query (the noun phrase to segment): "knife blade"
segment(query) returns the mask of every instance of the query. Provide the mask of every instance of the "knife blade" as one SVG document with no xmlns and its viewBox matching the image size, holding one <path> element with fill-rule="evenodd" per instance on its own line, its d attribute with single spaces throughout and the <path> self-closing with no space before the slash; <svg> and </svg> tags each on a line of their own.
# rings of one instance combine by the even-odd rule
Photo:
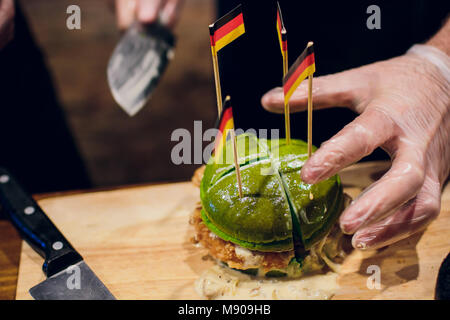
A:
<svg viewBox="0 0 450 320">
<path fill-rule="evenodd" d="M 174 53 L 175 38 L 171 31 L 159 20 L 153 24 L 145 25 L 138 23 L 132 24 L 120 41 L 114 50 L 107 67 L 107 76 L 110 89 L 115 100 L 123 110 L 127 112 L 130 116 L 134 116 L 146 103 L 159 81 Z"/>
<path fill-rule="evenodd" d="M 291 214 L 292 224 L 292 233 L 294 252 L 294 256 L 297 262 L 302 264 L 304 259 L 308 252 L 305 250 L 303 234 L 300 225 L 300 218 L 298 215 L 297 211 L 291 201 L 292 197 L 290 194 L 288 186 L 284 177 L 283 176 L 282 172 L 278 170 L 277 172 L 281 182 L 281 186 L 284 192 L 287 203 Z"/>
<path fill-rule="evenodd" d="M 0 168 L 0 204 L 2 209 L 22 236 L 33 249 L 44 258 L 43 271 L 48 279 L 30 289 L 31 296 L 38 300 L 114 300 L 115 298 L 83 260 L 82 256 L 77 252 L 33 199 L 21 186 L 17 180 L 4 168 Z"/>
</svg>

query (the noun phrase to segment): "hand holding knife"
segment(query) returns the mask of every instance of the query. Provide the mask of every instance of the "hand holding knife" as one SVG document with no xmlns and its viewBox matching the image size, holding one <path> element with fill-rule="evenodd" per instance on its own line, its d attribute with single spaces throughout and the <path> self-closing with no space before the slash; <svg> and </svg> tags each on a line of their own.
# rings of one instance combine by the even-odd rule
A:
<svg viewBox="0 0 450 320">
<path fill-rule="evenodd" d="M 171 30 L 177 18 L 182 1 L 178 0 L 132 0 L 116 0 L 116 7 L 118 24 L 120 28 L 129 27 L 114 50 L 107 67 L 107 75 L 109 87 L 114 98 L 121 108 L 131 116 L 135 115 L 145 104 L 156 87 L 167 66 L 174 54 L 175 38 Z"/>
</svg>

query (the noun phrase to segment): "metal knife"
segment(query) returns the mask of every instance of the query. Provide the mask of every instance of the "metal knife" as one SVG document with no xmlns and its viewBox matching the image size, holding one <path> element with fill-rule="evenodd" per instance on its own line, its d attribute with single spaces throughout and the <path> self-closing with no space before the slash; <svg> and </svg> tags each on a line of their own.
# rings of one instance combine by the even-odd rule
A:
<svg viewBox="0 0 450 320">
<path fill-rule="evenodd" d="M 44 258 L 43 270 L 48 279 L 30 289 L 31 296 L 38 300 L 116 300 L 110 292 L 84 261 L 81 255 L 76 251 L 33 199 L 23 189 L 14 177 L 5 168 L 0 168 L 0 205 L 25 240 L 30 244 L 32 248 Z"/>
<path fill-rule="evenodd" d="M 165 26 L 161 19 L 151 25 L 145 25 L 138 23 L 134 23 L 126 32 L 114 50 L 107 67 L 107 73 L 108 83 L 113 96 L 117 103 L 131 116 L 135 115 L 145 104 L 158 83 L 169 62 L 174 55 L 175 38 L 171 31 Z"/>
</svg>

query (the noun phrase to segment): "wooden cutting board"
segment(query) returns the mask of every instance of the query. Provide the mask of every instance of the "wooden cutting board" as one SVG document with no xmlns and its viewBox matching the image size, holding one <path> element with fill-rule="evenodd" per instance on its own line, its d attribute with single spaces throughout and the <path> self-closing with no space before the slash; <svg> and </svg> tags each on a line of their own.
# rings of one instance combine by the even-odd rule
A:
<svg viewBox="0 0 450 320">
<path fill-rule="evenodd" d="M 194 282 L 212 263 L 201 258 L 205 256 L 205 250 L 193 246 L 190 240 L 194 229 L 188 224 L 189 216 L 199 199 L 199 189 L 189 182 L 121 189 L 103 192 L 88 193 L 43 199 L 38 202 L 100 278 L 118 299 L 199 299 L 194 289 Z M 438 267 L 450 250 L 450 188 L 448 184 L 443 194 L 441 215 L 425 231 L 382 250 L 371 252 L 353 251 L 346 260 L 339 278 L 340 290 L 335 299 L 433 299 Z M 16 299 L 32 299 L 27 290 L 45 279 L 41 269 L 43 261 L 27 244 L 23 242 Z M 384 162 L 359 164 L 345 169 L 341 174 L 347 193 L 354 197 L 365 187 L 380 177 L 390 165 Z M 371 265 L 378 265 L 381 270 L 381 290 L 367 288 L 367 268 Z"/>
</svg>

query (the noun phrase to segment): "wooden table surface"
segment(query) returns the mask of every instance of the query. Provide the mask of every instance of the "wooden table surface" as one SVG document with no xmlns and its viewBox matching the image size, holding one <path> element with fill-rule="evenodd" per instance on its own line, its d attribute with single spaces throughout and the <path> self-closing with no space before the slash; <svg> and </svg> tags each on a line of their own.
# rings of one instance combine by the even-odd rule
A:
<svg viewBox="0 0 450 320">
<path fill-rule="evenodd" d="M 0 212 L 0 300 L 11 300 L 15 298 L 17 284 L 19 261 L 20 256 L 21 240 L 17 232 Z"/>
<path fill-rule="evenodd" d="M 83 206 L 99 214 L 103 212 L 110 218 L 109 228 L 115 222 L 113 211 L 118 210 L 117 218 L 123 217 L 123 211 L 130 217 L 134 214 L 132 221 L 121 224 L 121 228 L 135 236 L 124 239 L 141 242 L 143 237 L 145 243 L 156 237 L 147 234 L 158 217 L 152 215 L 165 213 L 157 204 L 154 209 L 149 203 L 158 204 L 160 197 L 166 194 L 170 197 L 176 197 L 181 191 L 187 189 L 186 193 L 179 202 L 170 204 L 175 210 L 168 210 L 172 225 L 179 222 L 175 229 L 188 226 L 187 220 L 180 205 L 188 203 L 189 211 L 194 205 L 197 192 L 191 184 L 169 184 L 133 189 L 121 189 L 114 192 L 83 194 L 67 197 L 39 196 L 40 204 L 58 224 L 65 227 L 73 240 L 92 262 L 100 274 L 109 282 L 110 288 L 128 298 L 128 290 L 137 290 L 134 285 L 125 290 L 119 290 L 122 283 L 109 278 L 113 275 L 102 269 L 106 264 L 104 251 L 100 262 L 96 261 L 98 257 L 97 251 L 89 247 L 91 240 L 84 244 L 84 237 L 77 237 L 76 231 L 80 228 L 71 229 L 73 223 L 67 205 L 74 206 L 73 212 L 80 212 L 78 206 Z M 443 198 L 443 208 L 438 222 L 431 225 L 424 237 L 422 233 L 377 253 L 373 256 L 361 257 L 362 252 L 355 252 L 347 264 L 348 274 L 344 274 L 343 281 L 344 287 L 351 288 L 351 292 L 343 292 L 341 298 L 357 296 L 364 299 L 375 298 L 364 291 L 366 281 L 365 266 L 361 261 L 369 263 L 375 262 L 380 264 L 387 272 L 385 279 L 387 286 L 379 298 L 395 298 L 400 296 L 405 299 L 411 298 L 416 294 L 424 293 L 422 298 L 431 299 L 438 267 L 450 247 L 450 243 L 445 236 L 448 232 L 450 196 L 450 188 L 446 188 Z M 16 232 L 4 218 L 0 222 L 0 299 L 13 299 L 17 296 L 27 299 L 27 289 L 41 281 L 42 275 L 33 271 L 39 270 L 42 260 L 26 245 L 21 249 L 21 242 Z M 365 163 L 341 172 L 341 176 L 347 185 L 347 192 L 354 190 L 353 198 L 362 189 L 380 177 L 386 168 L 386 164 Z M 148 261 L 162 259 L 162 253 L 152 247 L 138 252 L 154 255 Z M 142 218 L 148 219 L 137 226 L 142 229 L 139 233 L 127 224 L 136 224 L 135 218 Z M 181 253 L 188 255 L 192 249 L 190 245 L 189 248 L 177 247 Z M 104 245 L 111 242 L 110 238 L 99 241 Z M 147 265 L 141 273 L 148 276 Z M 118 242 L 121 251 L 126 243 Z M 139 291 L 138 297 L 145 298 L 145 294 Z M 182 237 L 178 233 L 169 238 Z M 192 261 L 183 256 L 179 260 Z M 117 234 L 115 226 L 110 233 Z M 161 242 L 168 240 L 159 235 Z M 113 266 L 117 262 L 112 254 Z M 155 278 L 146 284 L 153 285 Z M 158 211 L 149 215 L 151 209 Z M 129 250 L 132 256 L 137 251 Z M 186 263 L 179 263 L 186 269 Z M 408 275 L 412 269 L 413 278 Z M 192 195 L 192 204 L 188 201 Z M 86 210 L 88 216 L 94 216 L 90 213 Z M 355 288 L 361 289 L 355 294 Z M 348 287 L 345 282 L 353 284 Z M 360 283 L 360 288 L 354 283 Z M 183 270 L 183 274 L 190 270 Z M 172 215 L 173 211 L 178 215 Z M 172 254 L 169 260 L 173 260 Z M 20 271 L 19 262 L 21 256 Z M 95 226 L 95 221 L 91 224 Z"/>
<path fill-rule="evenodd" d="M 0 209 L 0 300 L 14 300 L 16 296 L 17 283 L 22 241 L 18 233 L 5 216 Z M 37 195 L 33 196 L 36 201 L 47 198 L 52 197 L 90 192 L 113 190 L 121 188 L 122 187 L 109 187 L 107 188 L 98 188 L 94 190 L 90 190 L 86 191 L 78 190 Z M 131 187 L 142 186 L 142 184 L 137 184 L 128 186 L 126 187 Z M 148 183 L 147 186 L 158 184 L 158 183 Z M 168 182 L 159 182 L 160 184 L 164 184 Z"/>
</svg>

